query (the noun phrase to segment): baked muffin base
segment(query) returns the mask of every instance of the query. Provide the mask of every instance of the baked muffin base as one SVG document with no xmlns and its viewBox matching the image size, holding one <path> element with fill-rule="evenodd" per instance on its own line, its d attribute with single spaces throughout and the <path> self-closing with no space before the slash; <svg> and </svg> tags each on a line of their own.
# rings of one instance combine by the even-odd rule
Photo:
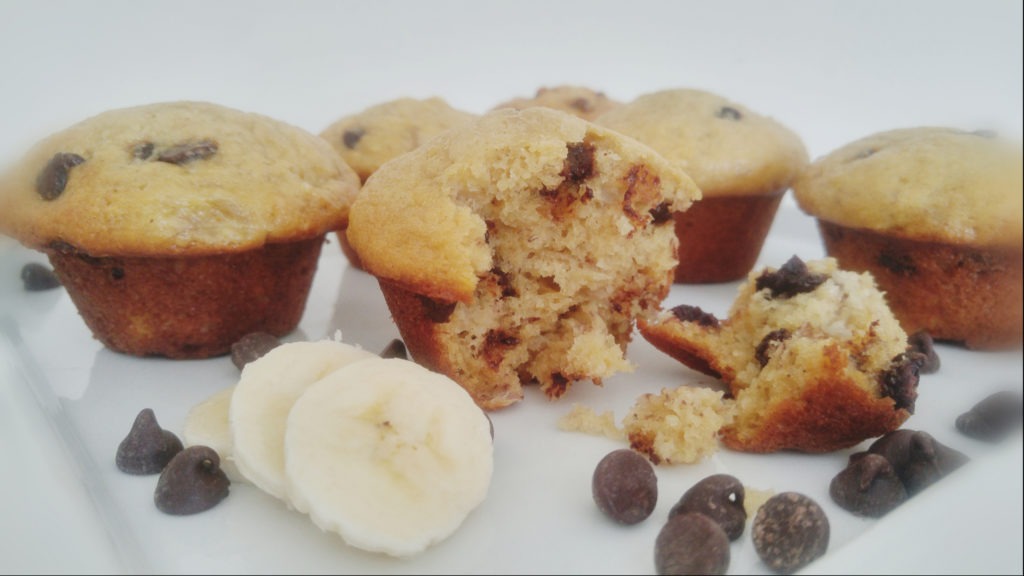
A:
<svg viewBox="0 0 1024 576">
<path fill-rule="evenodd" d="M 1022 276 L 1022 252 L 1020 248 L 972 247 L 894 237 L 867 230 L 842 226 L 820 219 L 818 223 L 827 253 L 838 260 L 843 268 L 871 272 L 905 331 L 910 334 L 920 330 L 927 330 L 934 339 L 961 343 L 971 349 L 996 349 L 1020 346 L 1022 339 L 1022 300 L 1024 296 Z"/>
<path fill-rule="evenodd" d="M 339 230 L 336 233 L 340 246 L 342 252 L 351 266 L 356 269 L 363 270 L 362 262 L 358 255 L 348 241 L 346 234 L 344 230 Z"/>
<path fill-rule="evenodd" d="M 233 343 L 249 332 L 262 331 L 282 337 L 295 329 L 303 313 L 323 242 L 323 235 L 312 239 L 288 243 L 266 245 L 262 248 L 238 253 L 195 257 L 95 257 L 68 247 L 59 247 L 48 252 L 49 259 L 81 316 L 96 338 L 112 350 L 139 356 L 160 356 L 179 359 L 211 357 L 228 353 Z"/>
<path fill-rule="evenodd" d="M 785 191 L 769 194 L 705 197 L 694 204 L 685 212 L 675 214 L 675 227 L 679 242 L 678 255 L 679 263 L 675 272 L 675 283 L 717 283 L 734 281 L 744 278 L 753 267 L 759 255 Z"/>
</svg>

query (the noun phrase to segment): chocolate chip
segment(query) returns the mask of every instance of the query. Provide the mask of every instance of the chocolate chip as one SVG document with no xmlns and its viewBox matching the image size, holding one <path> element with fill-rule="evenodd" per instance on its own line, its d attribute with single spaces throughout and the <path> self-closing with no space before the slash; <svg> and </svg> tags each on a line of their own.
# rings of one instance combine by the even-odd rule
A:
<svg viewBox="0 0 1024 576">
<path fill-rule="evenodd" d="M 755 516 L 752 528 L 753 541 L 759 557 L 774 571 L 788 573 L 798 570 L 824 554 L 828 547 L 830 532 L 829 521 L 822 508 L 813 500 L 805 495 L 793 492 L 785 492 L 773 496 L 760 507 Z"/>
<path fill-rule="evenodd" d="M 145 475 L 159 473 L 183 447 L 182 442 L 174 433 L 160 428 L 152 409 L 146 408 L 139 412 L 129 433 L 118 446 L 115 461 L 118 468 L 124 472 L 136 475 Z"/>
<path fill-rule="evenodd" d="M 408 360 L 409 358 L 406 347 L 401 339 L 393 339 L 379 354 L 381 358 L 398 358 Z"/>
<path fill-rule="evenodd" d="M 594 501 L 602 512 L 617 523 L 628 525 L 636 524 L 647 518 L 654 510 L 657 500 L 657 479 L 652 464 L 639 454 L 629 449 L 620 449 L 607 454 L 596 466 L 592 479 L 592 493 Z"/>
<path fill-rule="evenodd" d="M 165 149 L 158 154 L 156 158 L 157 161 L 178 165 L 186 164 L 196 160 L 205 160 L 213 156 L 217 153 L 219 147 L 215 141 L 208 139 L 178 144 Z"/>
<path fill-rule="evenodd" d="M 567 143 L 568 153 L 563 165 L 561 176 L 567 180 L 574 183 L 579 183 L 590 177 L 594 171 L 594 157 L 595 149 L 593 145 L 586 142 Z"/>
<path fill-rule="evenodd" d="M 424 315 L 433 323 L 447 323 L 457 304 L 454 302 L 447 302 L 436 300 L 423 296 L 418 296 L 420 301 Z"/>
<path fill-rule="evenodd" d="M 170 461 L 159 477 L 154 495 L 154 501 L 157 508 L 165 513 L 175 515 L 186 515 L 198 513 L 210 509 L 228 496 L 230 481 L 220 466 L 220 458 L 216 451 L 206 446 L 194 445 L 180 452 Z"/>
<path fill-rule="evenodd" d="M 908 337 L 908 343 L 912 351 L 919 353 L 923 356 L 923 361 L 920 366 L 919 371 L 921 373 L 928 374 L 937 372 L 941 365 L 941 361 L 934 348 L 934 341 L 930 334 L 924 330 L 916 332 Z"/>
<path fill-rule="evenodd" d="M 899 252 L 892 248 L 886 248 L 881 251 L 876 258 L 877 264 L 899 276 L 909 277 L 917 274 L 917 267 L 912 257 L 907 253 Z"/>
<path fill-rule="evenodd" d="M 665 201 L 660 203 L 649 211 L 652 218 L 652 224 L 657 225 L 666 223 L 672 220 L 673 216 L 669 202 Z"/>
<path fill-rule="evenodd" d="M 730 540 L 736 540 L 743 534 L 747 515 L 744 506 L 745 490 L 742 483 L 735 477 L 727 474 L 715 474 L 705 478 L 687 490 L 669 512 L 669 519 L 679 514 L 692 513 L 701 513 L 718 523 Z"/>
<path fill-rule="evenodd" d="M 518 293 L 513 285 L 511 276 L 499 267 L 493 267 L 490 272 L 495 277 L 497 284 L 501 290 L 501 298 L 517 297 Z"/>
<path fill-rule="evenodd" d="M 909 413 L 914 413 L 917 394 L 917 388 L 919 381 L 919 368 L 925 361 L 924 355 L 916 352 L 900 354 L 893 358 L 888 369 L 879 375 L 880 390 L 881 394 L 894 400 L 896 409 L 906 409 Z"/>
<path fill-rule="evenodd" d="M 993 129 L 978 129 L 969 133 L 979 137 L 993 139 L 998 137 L 998 132 Z"/>
<path fill-rule="evenodd" d="M 926 432 L 907 429 L 900 429 L 884 435 L 869 446 L 868 452 L 884 456 L 890 463 L 902 482 L 909 496 L 913 496 L 967 462 L 968 458 L 964 454 L 940 443 Z"/>
<path fill-rule="evenodd" d="M 569 102 L 569 106 L 581 112 L 588 112 L 592 110 L 593 106 L 589 99 L 583 97 L 579 97 L 574 99 Z"/>
<path fill-rule="evenodd" d="M 974 439 L 992 442 L 998 441 L 1006 437 L 1013 431 L 1021 427 L 1024 420 L 1024 402 L 1020 393 L 1008 389 L 991 394 L 977 403 L 968 411 L 960 415 L 956 420 L 955 425 L 960 432 Z"/>
<path fill-rule="evenodd" d="M 755 357 L 758 361 L 761 367 L 765 367 L 770 358 L 771 354 L 778 346 L 782 342 L 789 338 L 791 334 L 788 329 L 783 328 L 772 331 L 765 335 L 755 349 Z"/>
<path fill-rule="evenodd" d="M 723 106 L 715 113 L 716 117 L 735 121 L 741 120 L 743 116 L 741 112 L 737 109 L 733 107 L 729 106 Z"/>
<path fill-rule="evenodd" d="M 41 263 L 25 263 L 20 272 L 20 276 L 25 290 L 30 292 L 51 290 L 62 286 L 61 282 L 54 272 L 48 267 Z"/>
<path fill-rule="evenodd" d="M 50 160 L 36 179 L 36 192 L 45 200 L 52 201 L 59 197 L 65 190 L 70 170 L 74 167 L 84 163 L 85 159 L 80 155 L 72 153 L 57 153 Z"/>
<path fill-rule="evenodd" d="M 124 269 L 120 267 L 111 267 L 111 275 L 112 279 L 117 280 L 122 280 L 125 275 Z"/>
<path fill-rule="evenodd" d="M 704 327 L 719 327 L 719 320 L 713 315 L 704 311 L 700 308 L 696 306 L 682 304 L 674 307 L 670 310 L 676 318 L 684 322 L 695 322 Z"/>
<path fill-rule="evenodd" d="M 231 345 L 231 359 L 234 365 L 240 370 L 247 364 L 261 357 L 281 344 L 281 341 L 274 335 L 264 332 L 254 332 L 245 335 Z"/>
<path fill-rule="evenodd" d="M 811 292 L 827 280 L 825 275 L 811 273 L 804 262 L 798 257 L 794 255 L 776 271 L 762 273 L 755 281 L 756 290 L 769 289 L 771 298 L 789 298 L 799 294 Z"/>
<path fill-rule="evenodd" d="M 342 137 L 342 141 L 346 148 L 350 149 L 354 149 L 366 132 L 364 128 L 357 128 L 353 129 L 344 130 Z"/>
<path fill-rule="evenodd" d="M 681 575 L 690 574 L 721 575 L 727 572 L 730 560 L 730 540 L 717 522 L 702 513 L 683 513 L 671 517 L 658 534 L 655 545 L 655 564 L 657 575 Z"/>
<path fill-rule="evenodd" d="M 133 146 L 132 151 L 132 155 L 135 159 L 146 160 L 150 158 L 153 152 L 155 147 L 152 142 L 142 142 Z"/>
<path fill-rule="evenodd" d="M 851 456 L 848 466 L 832 479 L 829 492 L 832 499 L 841 507 L 857 515 L 872 517 L 881 517 L 904 502 L 908 497 L 907 491 L 891 463 L 883 455 L 867 452 L 861 452 Z"/>
<path fill-rule="evenodd" d="M 859 160 L 867 158 L 875 154 L 878 150 L 878 149 L 871 147 L 860 150 L 860 151 L 855 154 L 851 160 Z"/>
</svg>

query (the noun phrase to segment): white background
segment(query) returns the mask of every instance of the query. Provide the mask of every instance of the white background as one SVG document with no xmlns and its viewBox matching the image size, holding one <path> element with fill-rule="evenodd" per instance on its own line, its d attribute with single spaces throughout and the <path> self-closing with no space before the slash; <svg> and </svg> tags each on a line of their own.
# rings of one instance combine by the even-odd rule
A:
<svg viewBox="0 0 1024 576">
<path fill-rule="evenodd" d="M 1022 121 L 1022 8 L 1018 1 L 729 1 L 703 2 L 518 0 L 514 2 L 451 1 L 304 2 L 120 1 L 0 1 L 0 167 L 15 161 L 31 143 L 78 120 L 107 109 L 165 100 L 206 100 L 269 115 L 318 133 L 337 118 L 392 98 L 440 96 L 457 108 L 479 113 L 510 97 L 530 95 L 540 86 L 568 83 L 590 86 L 624 102 L 642 93 L 672 87 L 697 87 L 722 94 L 787 124 L 803 137 L 813 158 L 874 131 L 910 126 L 943 125 L 968 129 L 989 128 L 1020 137 Z M 9 384 L 14 378 L 0 366 L 0 572 L 109 571 L 118 569 L 108 543 L 89 518 L 89 502 L 27 390 Z"/>
</svg>

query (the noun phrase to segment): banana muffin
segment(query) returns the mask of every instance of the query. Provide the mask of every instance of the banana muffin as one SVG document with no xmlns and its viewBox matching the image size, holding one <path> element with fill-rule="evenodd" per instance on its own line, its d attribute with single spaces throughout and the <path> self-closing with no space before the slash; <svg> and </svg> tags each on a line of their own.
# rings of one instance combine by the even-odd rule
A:
<svg viewBox="0 0 1024 576">
<path fill-rule="evenodd" d="M 795 197 L 803 210 L 817 219 L 826 250 L 847 270 L 871 271 L 907 334 L 926 330 L 934 339 L 957 342 L 976 349 L 1020 347 L 1022 335 L 1022 160 L 1020 144 L 997 138 L 985 131 L 971 132 L 939 127 L 920 127 L 886 131 L 852 142 L 815 161 L 794 184 Z"/>
<path fill-rule="evenodd" d="M 571 85 L 560 85 L 552 87 L 540 87 L 532 98 L 515 98 L 497 105 L 494 109 L 510 108 L 520 110 L 531 107 L 539 106 L 557 110 L 591 121 L 603 114 L 621 105 L 621 103 L 609 98 L 605 93 L 581 86 Z"/>
<path fill-rule="evenodd" d="M 348 237 L 366 270 L 377 277 L 393 317 L 413 359 L 458 381 L 485 410 L 505 407 L 523 398 L 522 384 L 536 381 L 550 398 L 560 397 L 574 381 L 588 379 L 595 381 L 632 367 L 624 356 L 636 316 L 653 313 L 668 292 L 676 260 L 671 211 L 684 211 L 700 192 L 682 171 L 648 148 L 617 133 L 554 110 L 536 107 L 521 111 L 498 110 L 449 131 L 421 147 L 382 166 L 366 184 L 352 208 Z"/>
<path fill-rule="evenodd" d="M 718 95 L 694 89 L 671 89 L 644 95 L 598 117 L 595 122 L 630 136 L 650 146 L 671 161 L 678 163 L 702 190 L 702 200 L 687 211 L 674 215 L 679 242 L 679 265 L 674 276 L 677 283 L 715 283 L 742 279 L 754 266 L 772 223 L 781 199 L 808 159 L 803 143 L 795 133 L 778 122 Z"/>
<path fill-rule="evenodd" d="M 301 319 L 325 234 L 346 226 L 349 208 L 359 188 L 358 176 L 320 138 L 274 119 L 204 102 L 167 102 L 109 111 L 85 120 L 38 143 L 8 176 L 0 193 L 0 226 L 23 244 L 46 253 L 79 312 L 95 337 L 114 350 L 140 356 L 157 355 L 173 358 L 200 358 L 228 353 L 231 344 L 247 333 L 260 331 L 282 336 L 292 331 Z"/>
</svg>

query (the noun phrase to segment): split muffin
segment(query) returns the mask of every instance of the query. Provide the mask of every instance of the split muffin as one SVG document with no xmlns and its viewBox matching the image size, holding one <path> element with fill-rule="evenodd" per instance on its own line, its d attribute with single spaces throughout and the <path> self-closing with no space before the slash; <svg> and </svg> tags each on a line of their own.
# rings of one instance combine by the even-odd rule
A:
<svg viewBox="0 0 1024 576">
<path fill-rule="evenodd" d="M 393 317 L 413 359 L 461 383 L 484 409 L 503 408 L 523 398 L 522 384 L 536 382 L 551 399 L 561 396 L 574 381 L 600 379 L 632 367 L 624 356 L 636 316 L 655 312 L 670 288 L 676 245 L 670 213 L 685 210 L 700 192 L 681 170 L 638 142 L 561 112 L 538 107 L 521 111 L 498 110 L 449 131 L 416 150 L 388 162 L 369 178 L 352 209 L 348 238 L 367 270 L 377 277 Z"/>
<path fill-rule="evenodd" d="M 670 89 L 645 95 L 600 116 L 594 122 L 635 138 L 653 148 L 669 160 L 679 163 L 702 191 L 703 198 L 689 210 L 674 215 L 679 242 L 679 264 L 674 277 L 677 283 L 715 283 L 742 279 L 754 266 L 782 198 L 808 159 L 803 143 L 795 133 L 777 121 L 713 93 L 691 89 Z"/>
<path fill-rule="evenodd" d="M 1022 335 L 1022 158 L 1020 145 L 983 132 L 969 132 L 935 126 L 884 131 L 853 142 L 815 161 L 794 184 L 795 197 L 803 210 L 817 219 L 825 248 L 846 269 L 870 271 L 886 294 L 890 306 L 908 334 L 924 329 L 935 339 L 962 343 L 971 348 L 989 349 L 1020 346 Z"/>
<path fill-rule="evenodd" d="M 319 137 L 276 120 L 204 102 L 168 102 L 109 111 L 83 121 L 38 143 L 5 179 L 0 195 L 0 226 L 26 246 L 45 252 L 93 336 L 111 349 L 135 355 L 198 358 L 228 353 L 231 344 L 247 333 L 260 331 L 282 336 L 292 331 L 301 319 L 325 234 L 346 225 L 350 206 L 359 188 L 358 176 Z"/>
</svg>

